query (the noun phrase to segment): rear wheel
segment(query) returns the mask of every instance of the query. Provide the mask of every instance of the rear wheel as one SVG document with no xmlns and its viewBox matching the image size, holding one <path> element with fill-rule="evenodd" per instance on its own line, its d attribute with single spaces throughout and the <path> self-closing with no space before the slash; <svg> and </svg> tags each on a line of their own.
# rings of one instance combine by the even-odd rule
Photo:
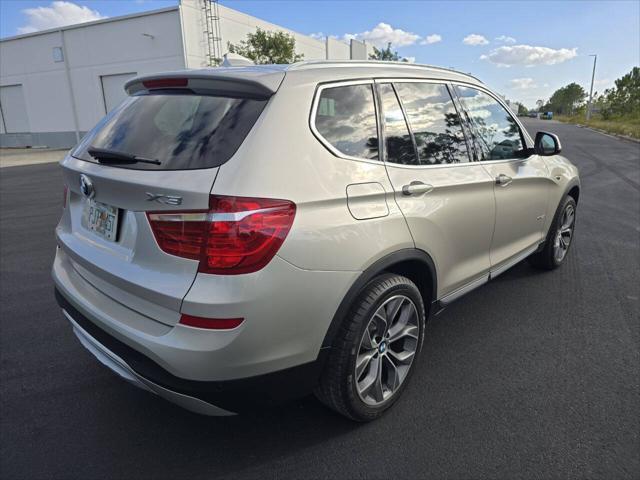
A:
<svg viewBox="0 0 640 480">
<path fill-rule="evenodd" d="M 575 226 L 576 212 L 576 202 L 572 197 L 566 196 L 561 203 L 555 215 L 554 219 L 547 236 L 543 249 L 539 252 L 529 257 L 529 262 L 534 266 L 542 269 L 551 270 L 557 268 L 562 264 L 566 257 L 573 239 Z"/>
<path fill-rule="evenodd" d="M 327 406 L 356 421 L 369 421 L 377 418 L 397 401 L 405 387 L 412 372 L 416 357 L 420 352 L 424 335 L 425 309 L 419 289 L 408 278 L 393 274 L 384 274 L 371 281 L 363 290 L 354 303 L 338 334 L 315 394 Z"/>
</svg>

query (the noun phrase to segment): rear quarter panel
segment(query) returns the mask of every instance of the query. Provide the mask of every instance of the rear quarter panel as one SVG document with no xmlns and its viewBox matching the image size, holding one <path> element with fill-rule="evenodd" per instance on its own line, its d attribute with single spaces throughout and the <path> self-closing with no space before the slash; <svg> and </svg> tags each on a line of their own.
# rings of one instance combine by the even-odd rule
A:
<svg viewBox="0 0 640 480">
<path fill-rule="evenodd" d="M 309 125 L 312 103 L 317 84 L 310 71 L 296 75 L 294 80 L 288 74 L 279 91 L 272 99 L 236 155 L 220 168 L 213 190 L 214 194 L 278 198 L 295 201 L 297 208 L 294 224 L 278 255 L 299 268 L 311 270 L 361 271 L 385 255 L 399 249 L 415 247 L 403 216 L 393 198 L 393 190 L 383 164 L 377 162 L 350 160 L 335 156 L 314 136 Z M 383 190 L 371 189 L 371 198 L 378 206 L 383 199 L 387 205 L 385 215 L 369 219 L 356 219 L 347 205 L 347 189 L 349 185 L 371 182 L 381 185 Z M 366 196 L 357 200 L 361 207 L 366 200 Z"/>
</svg>

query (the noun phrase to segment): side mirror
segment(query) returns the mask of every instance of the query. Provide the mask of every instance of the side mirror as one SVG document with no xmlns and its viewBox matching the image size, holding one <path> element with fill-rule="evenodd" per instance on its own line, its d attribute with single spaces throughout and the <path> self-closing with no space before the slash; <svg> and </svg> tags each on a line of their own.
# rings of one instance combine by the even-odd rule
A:
<svg viewBox="0 0 640 480">
<path fill-rule="evenodd" d="M 560 153 L 562 149 L 560 141 L 557 135 L 547 132 L 539 131 L 541 132 L 537 132 L 535 140 L 535 150 L 536 154 L 544 156 L 548 156 L 555 155 Z"/>
</svg>

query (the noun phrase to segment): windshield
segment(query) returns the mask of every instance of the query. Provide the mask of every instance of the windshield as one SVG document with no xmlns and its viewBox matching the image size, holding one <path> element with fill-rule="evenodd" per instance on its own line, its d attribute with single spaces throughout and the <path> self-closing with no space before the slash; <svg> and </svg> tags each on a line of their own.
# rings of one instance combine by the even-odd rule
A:
<svg viewBox="0 0 640 480">
<path fill-rule="evenodd" d="M 111 150 L 144 158 L 157 159 L 161 164 L 142 163 L 118 164 L 121 168 L 152 170 L 174 170 L 212 168 L 223 164 L 234 154 L 258 118 L 268 100 L 262 100 L 216 96 L 203 96 L 179 93 L 162 93 L 129 97 L 120 105 L 106 116 L 92 131 L 88 133 L 72 154 L 76 158 L 88 161 L 97 162 L 87 151 L 92 148 Z"/>
</svg>

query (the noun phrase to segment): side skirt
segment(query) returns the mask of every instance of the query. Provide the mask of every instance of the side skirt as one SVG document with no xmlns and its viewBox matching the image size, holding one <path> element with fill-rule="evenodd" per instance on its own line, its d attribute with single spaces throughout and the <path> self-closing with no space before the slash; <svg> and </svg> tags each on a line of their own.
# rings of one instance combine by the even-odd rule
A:
<svg viewBox="0 0 640 480">
<path fill-rule="evenodd" d="M 449 305 L 456 300 L 479 287 L 487 283 L 498 276 L 538 251 L 544 246 L 544 241 L 521 252 L 500 266 L 490 270 L 489 272 L 439 299 L 432 304 L 433 315 L 438 315 Z"/>
</svg>

